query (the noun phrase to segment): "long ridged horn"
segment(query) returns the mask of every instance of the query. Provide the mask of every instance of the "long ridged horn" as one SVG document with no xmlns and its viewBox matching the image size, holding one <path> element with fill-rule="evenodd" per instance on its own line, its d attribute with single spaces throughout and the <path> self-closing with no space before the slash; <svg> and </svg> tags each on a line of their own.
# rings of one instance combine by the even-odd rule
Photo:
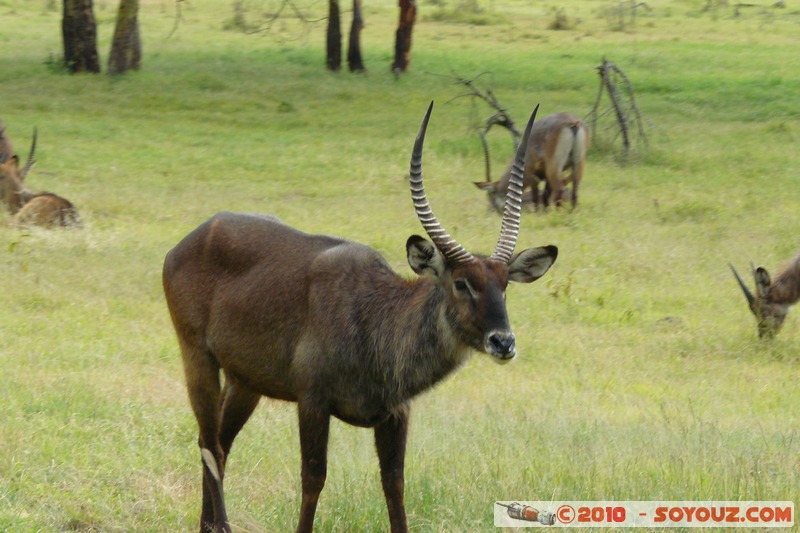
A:
<svg viewBox="0 0 800 533">
<path fill-rule="evenodd" d="M 486 139 L 485 134 L 480 128 L 477 131 L 481 141 L 485 158 L 485 162 L 486 182 L 488 183 L 492 181 L 490 166 L 490 155 L 489 150 L 488 143 Z"/>
<path fill-rule="evenodd" d="M 422 169 L 422 153 L 425 134 L 433 106 L 432 101 L 423 120 L 414 144 L 410 167 L 410 186 L 412 198 L 417 215 L 424 229 L 435 245 L 449 263 L 453 265 L 472 261 L 475 257 L 454 240 L 444 229 L 434 215 L 426 196 L 423 184 Z"/>
<path fill-rule="evenodd" d="M 506 263 L 510 261 L 515 248 L 520 226 L 520 220 L 523 186 L 523 176 L 526 150 L 531 129 L 539 107 L 538 103 L 530 118 L 521 141 L 517 148 L 515 159 L 511 169 L 510 178 L 504 209 L 500 235 L 495 250 L 490 259 Z"/>
<path fill-rule="evenodd" d="M 34 128 L 32 144 L 25 167 L 20 171 L 19 175 L 19 179 L 23 181 L 27 174 L 34 165 L 36 163 L 35 158 L 35 153 L 38 133 L 36 128 Z"/>
<path fill-rule="evenodd" d="M 754 299 L 753 295 L 740 277 L 734 267 L 729 263 L 729 266 L 746 297 L 749 305 L 752 305 Z"/>
</svg>

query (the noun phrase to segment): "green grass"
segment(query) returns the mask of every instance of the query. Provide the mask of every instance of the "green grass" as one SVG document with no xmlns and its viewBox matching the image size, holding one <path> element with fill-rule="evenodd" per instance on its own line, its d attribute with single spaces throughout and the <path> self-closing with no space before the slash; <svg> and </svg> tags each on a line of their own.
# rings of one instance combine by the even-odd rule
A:
<svg viewBox="0 0 800 533">
<path fill-rule="evenodd" d="M 42 1 L 0 0 L 0 115 L 19 153 L 27 155 L 32 128 L 39 127 L 38 164 L 29 176 L 30 187 L 61 193 L 79 206 L 86 228 L 60 233 L 0 227 L 0 377 L 0 531 L 181 531 L 197 529 L 201 486 L 195 424 L 186 399 L 180 357 L 159 284 L 165 251 L 219 209 L 271 213 L 306 231 L 341 235 L 377 248 L 398 271 L 410 277 L 402 246 L 409 234 L 422 232 L 409 202 L 406 176 L 411 144 L 428 101 L 437 101 L 426 144 L 426 179 L 432 205 L 448 230 L 470 250 L 490 251 L 500 222 L 471 182 L 482 178 L 482 155 L 470 121 L 490 113 L 462 98 L 447 74 L 469 77 L 489 71 L 492 88 L 520 124 L 537 102 L 544 114 L 565 110 L 585 116 L 595 102 L 601 58 L 611 59 L 631 78 L 651 143 L 623 165 L 602 124 L 590 152 L 579 211 L 524 215 L 519 246 L 557 244 L 559 261 L 541 282 L 509 290 L 509 310 L 521 353 L 513 365 L 500 367 L 477 355 L 458 374 L 415 401 L 408 452 L 406 494 L 410 525 L 416 531 L 492 531 L 493 500 L 738 500 L 795 500 L 800 496 L 800 390 L 800 318 L 791 312 L 778 339 L 762 343 L 726 263 L 745 271 L 750 260 L 775 271 L 797 251 L 797 199 L 800 171 L 798 17 L 787 10 L 702 12 L 704 1 L 647 2 L 653 9 L 625 31 L 615 31 L 604 11 L 615 2 L 564 2 L 572 29 L 552 32 L 553 8 L 525 1 L 477 2 L 476 18 L 449 16 L 459 2 L 420 3 L 411 71 L 397 79 L 389 72 L 397 13 L 395 2 L 365 2 L 364 50 L 367 75 L 325 72 L 323 22 L 295 41 L 277 33 L 249 35 L 223 29 L 233 16 L 232 1 L 183 2 L 179 31 L 171 37 L 175 4 L 164 0 L 142 1 L 143 70 L 120 78 L 66 75 L 58 69 L 60 14 Z M 229 514 L 241 531 L 293 530 L 299 511 L 299 454 L 294 405 L 264 401 L 237 441 L 226 476 Z M 384 531 L 388 526 L 370 432 L 337 422 L 332 425 L 328 480 L 316 518 L 319 531 Z M 96 0 L 101 60 L 106 62 L 117 2 Z M 510 155 L 508 137 L 492 132 L 495 174 Z M 310 18 L 324 17 L 324 4 L 313 4 Z M 248 2 L 251 18 L 269 3 Z"/>
</svg>

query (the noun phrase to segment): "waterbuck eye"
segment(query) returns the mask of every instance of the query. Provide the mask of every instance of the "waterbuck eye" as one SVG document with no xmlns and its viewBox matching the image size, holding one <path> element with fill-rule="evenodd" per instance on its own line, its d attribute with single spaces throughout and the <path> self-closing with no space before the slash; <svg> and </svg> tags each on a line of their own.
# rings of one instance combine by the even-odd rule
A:
<svg viewBox="0 0 800 533">
<path fill-rule="evenodd" d="M 465 292 L 469 293 L 470 289 L 468 283 L 464 280 L 462 279 L 458 279 L 454 281 L 454 287 L 460 292 Z"/>
</svg>

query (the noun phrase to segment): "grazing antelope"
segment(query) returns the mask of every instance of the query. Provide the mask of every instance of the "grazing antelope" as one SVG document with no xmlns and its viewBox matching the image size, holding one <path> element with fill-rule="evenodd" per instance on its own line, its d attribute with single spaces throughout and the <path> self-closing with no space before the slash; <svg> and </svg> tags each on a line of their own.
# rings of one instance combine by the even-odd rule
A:
<svg viewBox="0 0 800 533">
<path fill-rule="evenodd" d="M 558 207 L 569 196 L 573 210 L 577 205 L 579 185 L 584 171 L 586 153 L 589 142 L 588 129 L 583 121 L 570 113 L 563 112 L 547 116 L 534 124 L 528 142 L 523 177 L 523 189 L 531 191 L 530 200 L 537 209 L 540 204 L 546 209 L 551 202 Z M 485 140 L 481 135 L 486 159 L 486 181 L 473 183 L 480 189 L 487 191 L 490 203 L 498 212 L 502 212 L 510 177 L 512 162 L 498 181 L 491 182 L 488 147 Z M 545 181 L 544 193 L 540 196 L 539 181 Z M 572 171 L 570 176 L 564 177 L 563 172 L 568 169 Z M 565 186 L 572 182 L 571 191 Z"/>
<path fill-rule="evenodd" d="M 749 290 L 732 265 L 729 265 L 747 300 L 751 311 L 756 316 L 759 337 L 774 337 L 780 330 L 791 306 L 797 303 L 800 298 L 800 253 L 778 274 L 776 279 L 772 281 L 766 269 L 762 267 L 751 268 L 755 284 L 755 297 Z"/>
<path fill-rule="evenodd" d="M 394 533 L 408 531 L 404 503 L 404 461 L 411 399 L 437 383 L 465 362 L 472 348 L 503 364 L 515 357 L 515 341 L 506 311 L 505 292 L 509 281 L 529 283 L 543 275 L 558 257 L 555 245 L 514 252 L 519 227 L 522 172 L 526 142 L 518 150 L 499 238 L 492 256 L 473 255 L 448 235 L 431 210 L 423 185 L 422 168 L 423 140 L 434 103 L 430 104 L 413 147 L 410 175 L 411 195 L 417 215 L 432 242 L 414 234 L 406 242 L 407 260 L 419 277 L 408 281 L 394 272 L 378 252 L 360 244 L 335 237 L 306 234 L 267 216 L 219 213 L 190 233 L 166 255 L 163 273 L 165 295 L 181 349 L 190 403 L 197 419 L 203 471 L 201 531 L 230 531 L 223 495 L 224 470 L 234 439 L 253 412 L 261 396 L 296 402 L 299 422 L 302 500 L 297 532 L 311 532 L 318 499 L 326 479 L 327 445 L 331 415 L 355 426 L 372 427 L 391 528 Z M 528 136 L 535 110 L 524 135 Z M 226 378 L 220 387 L 220 369 Z"/>
<path fill-rule="evenodd" d="M 37 138 L 36 130 L 34 130 L 31 149 L 25 166 L 20 169 L 19 164 L 19 157 L 14 153 L 3 129 L 0 133 L 0 164 L 0 197 L 12 216 L 11 224 L 19 226 L 40 226 L 49 228 L 60 227 L 77 227 L 81 225 L 77 209 L 66 199 L 51 193 L 45 192 L 36 193 L 31 191 L 24 186 L 24 179 L 35 163 L 35 154 Z"/>
</svg>

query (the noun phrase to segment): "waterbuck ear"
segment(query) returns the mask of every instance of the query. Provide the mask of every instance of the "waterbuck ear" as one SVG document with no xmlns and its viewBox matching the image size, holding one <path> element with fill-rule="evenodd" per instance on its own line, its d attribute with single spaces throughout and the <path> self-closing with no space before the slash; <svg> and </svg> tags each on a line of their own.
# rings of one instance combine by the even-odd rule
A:
<svg viewBox="0 0 800 533">
<path fill-rule="evenodd" d="M 543 276 L 556 260 L 558 253 L 557 247 L 551 245 L 549 246 L 526 249 L 512 257 L 509 263 L 509 280 L 521 283 L 530 283 Z"/>
<path fill-rule="evenodd" d="M 407 258 L 410 266 L 414 272 L 420 275 L 428 275 L 434 277 L 439 277 L 445 271 L 445 262 L 443 257 L 436 247 L 429 241 L 417 235 L 412 235 L 406 242 Z"/>
<path fill-rule="evenodd" d="M 764 296 L 768 289 L 771 284 L 770 276 L 765 268 L 759 266 L 754 272 L 755 285 L 756 291 L 759 296 Z"/>
<path fill-rule="evenodd" d="M 473 182 L 474 185 L 481 190 L 493 192 L 494 191 L 496 186 L 496 182 L 486 181 L 484 182 Z"/>
</svg>

